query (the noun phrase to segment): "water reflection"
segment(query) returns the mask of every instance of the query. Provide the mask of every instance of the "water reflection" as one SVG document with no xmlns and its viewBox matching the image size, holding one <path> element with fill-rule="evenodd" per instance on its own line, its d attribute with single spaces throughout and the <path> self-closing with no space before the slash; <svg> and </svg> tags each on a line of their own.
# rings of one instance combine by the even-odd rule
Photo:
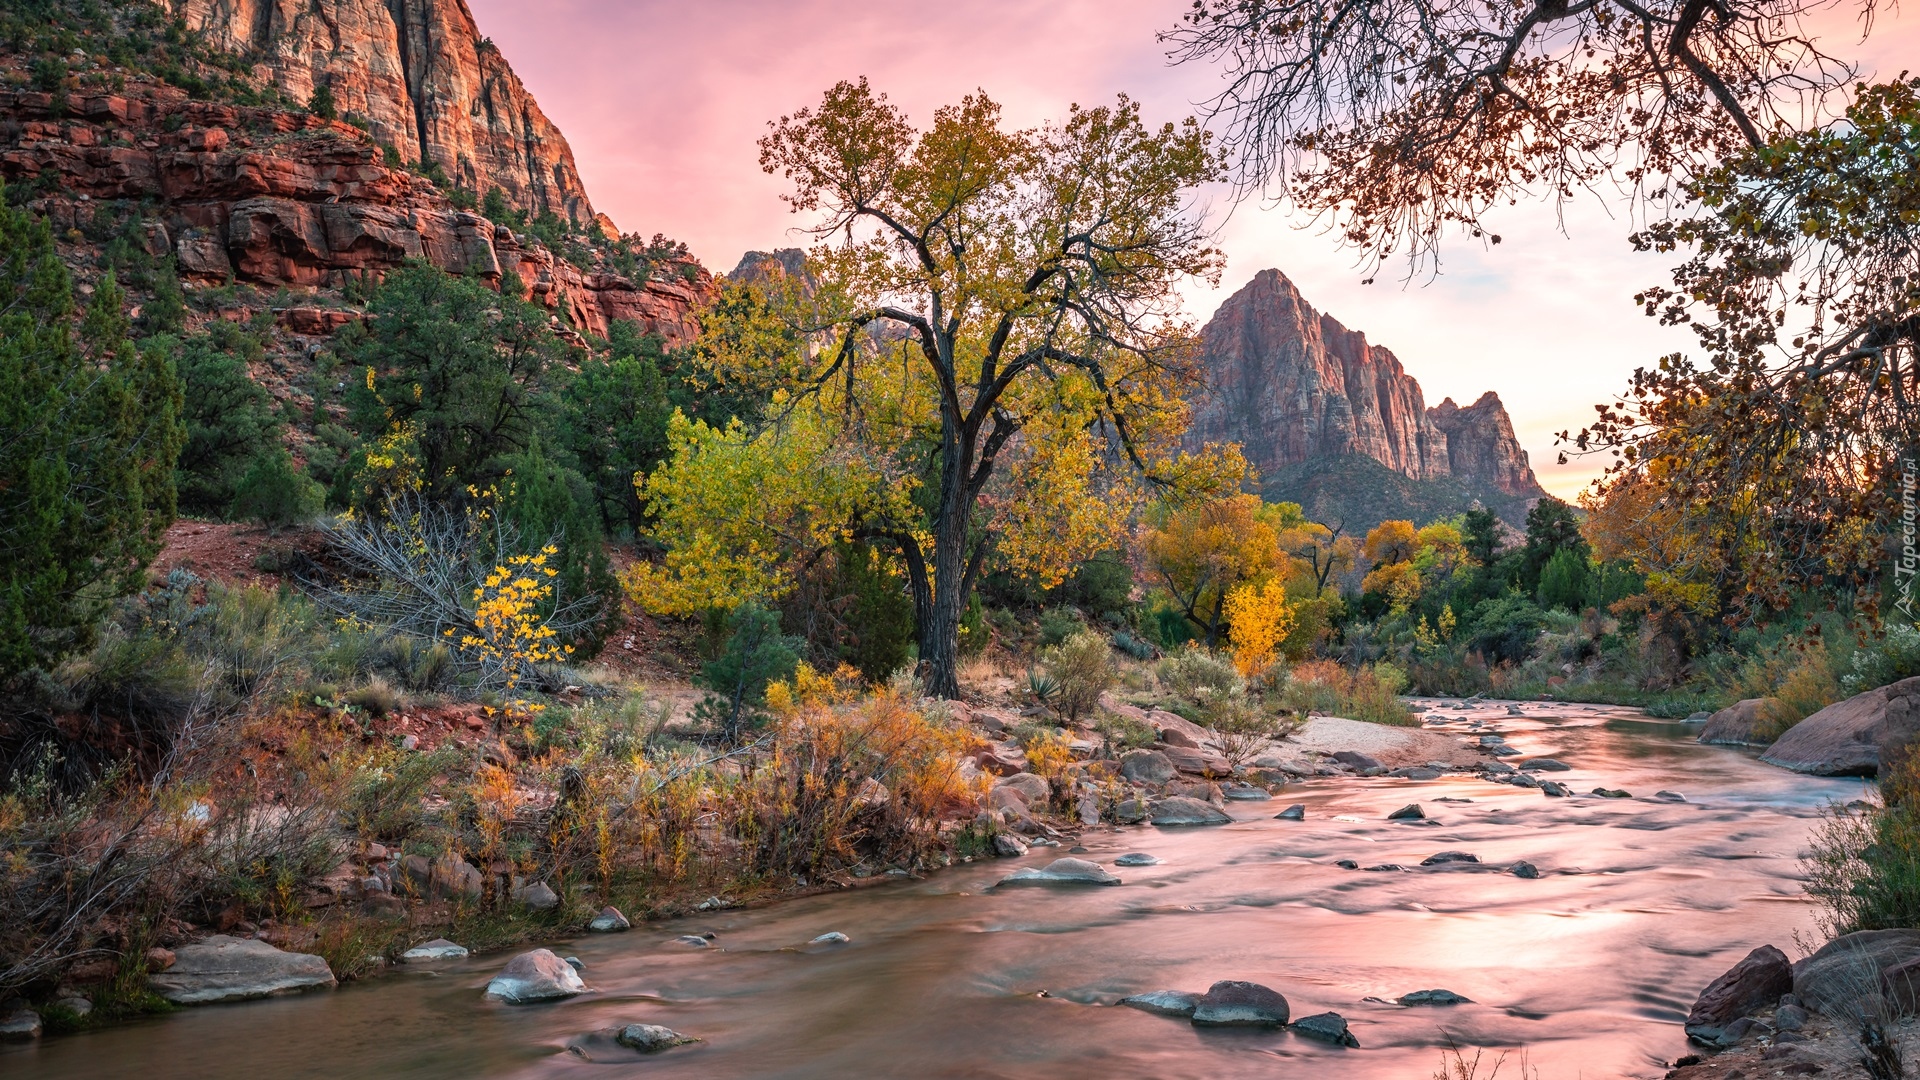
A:
<svg viewBox="0 0 1920 1080">
<path fill-rule="evenodd" d="M 1813 913 L 1800 891 L 1798 857 L 1811 821 L 1827 801 L 1854 798 L 1861 782 L 1800 777 L 1765 767 L 1743 752 L 1692 744 L 1693 726 L 1650 721 L 1626 709 L 1531 704 L 1517 717 L 1499 703 L 1445 703 L 1432 710 L 1463 735 L 1502 732 L 1525 758 L 1549 754 L 1574 768 L 1552 776 L 1579 793 L 1600 786 L 1629 790 L 1635 799 L 1557 798 L 1468 778 L 1296 783 L 1281 802 L 1231 805 L 1236 824 L 1211 829 L 1094 831 L 1083 841 L 1096 861 L 1145 850 L 1164 863 L 1121 870 L 1121 888 L 991 890 L 1016 865 L 1045 863 L 1063 851 L 958 867 L 921 882 L 683 920 L 555 945 L 582 958 L 595 994 L 556 1005 L 518 1009 L 481 1002 L 481 987 L 503 958 L 480 958 L 308 997 L 193 1011 L 116 1031 L 0 1053 L 0 1074 L 27 1077 L 593 1077 L 1088 1077 L 1328 1076 L 1400 1079 L 1430 1075 L 1447 1038 L 1466 1046 L 1526 1046 L 1545 1077 L 1654 1076 L 1686 1049 L 1678 1026 L 1699 988 L 1754 946 L 1770 941 L 1794 955 L 1793 932 L 1811 930 Z M 1283 992 L 1297 1016 L 1332 1009 L 1348 1017 L 1363 1049 L 1342 1051 L 1286 1032 L 1223 1032 L 1112 1005 L 1122 995 L 1158 989 L 1200 990 L 1224 978 L 1255 979 Z M 620 1066 L 585 1062 L 566 1047 L 593 1030 L 630 1022 L 662 1023 L 705 1041 Z M 1404 1009 L 1387 1001 L 1431 987 L 1463 993 L 1475 1004 Z M 1482 864 L 1418 870 L 1421 860 L 1444 849 L 1474 852 Z M 1427 807 L 1427 823 L 1387 823 L 1384 815 L 1412 800 Z M 810 939 L 836 929 L 853 937 L 848 947 L 807 948 Z M 718 949 L 690 950 L 672 938 L 712 930 Z M 1271 815 L 1292 801 L 1307 804 L 1307 821 L 1275 821 Z M 1338 859 L 1417 869 L 1373 872 L 1338 869 Z M 1539 866 L 1537 881 L 1502 872 L 1519 859 Z M 1662 789 L 1683 794 L 1685 803 L 1653 800 Z"/>
</svg>

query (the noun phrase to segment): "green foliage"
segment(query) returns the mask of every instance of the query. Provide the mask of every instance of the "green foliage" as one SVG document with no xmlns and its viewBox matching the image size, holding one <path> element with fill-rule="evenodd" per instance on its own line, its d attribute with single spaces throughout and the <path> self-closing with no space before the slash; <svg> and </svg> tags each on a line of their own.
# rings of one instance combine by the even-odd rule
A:
<svg viewBox="0 0 1920 1080">
<path fill-rule="evenodd" d="M 890 563 L 879 551 L 863 544 L 855 544 L 842 547 L 837 560 L 847 602 L 845 623 L 849 639 L 838 651 L 838 658 L 856 667 L 868 681 L 879 682 L 906 664 L 913 643 L 914 609 L 899 577 L 891 571 Z"/>
<path fill-rule="evenodd" d="M 1518 594 L 1509 594 L 1477 605 L 1464 622 L 1468 647 L 1480 653 L 1491 664 L 1507 663 L 1516 664 L 1528 658 L 1539 635 L 1546 625 L 1546 615 L 1530 599 Z"/>
<path fill-rule="evenodd" d="M 459 496 L 470 485 L 489 486 L 504 476 L 506 457 L 533 449 L 543 419 L 540 398 L 563 368 L 568 350 L 550 330 L 546 310 L 518 298 L 518 283 L 508 280 L 498 295 L 476 280 L 448 275 L 430 266 L 410 265 L 390 274 L 371 299 L 370 319 L 343 330 L 339 353 L 350 366 L 348 403 L 353 424 L 369 440 L 397 428 L 412 432 L 428 497 L 440 501 Z"/>
<path fill-rule="evenodd" d="M 1132 749 L 1149 748 L 1156 742 L 1157 734 L 1152 725 L 1143 720 L 1108 712 L 1101 715 L 1093 725 L 1094 731 L 1102 737 L 1104 753 L 1109 757 L 1117 757 Z"/>
<path fill-rule="evenodd" d="M 702 705 L 696 715 L 716 725 L 722 738 L 735 743 L 758 721 L 757 708 L 764 705 L 766 689 L 772 681 L 790 679 L 799 662 L 803 641 L 781 633 L 777 614 L 752 601 L 737 608 L 727 621 L 730 634 L 719 656 L 702 667 L 700 684 L 714 693 Z"/>
<path fill-rule="evenodd" d="M 257 453 L 235 485 L 231 508 L 233 516 L 273 528 L 309 522 L 324 508 L 325 491 L 319 484 L 299 470 L 284 445 L 273 444 Z"/>
<path fill-rule="evenodd" d="M 244 327 L 218 320 L 206 332 L 196 333 L 175 344 L 171 339 L 157 340 L 156 347 L 170 347 L 182 389 L 186 438 L 175 470 L 181 508 L 191 513 L 219 516 L 229 513 L 243 477 L 282 444 L 284 426 L 268 392 L 250 376 L 248 365 L 264 356 L 264 342 Z M 264 493 L 255 488 L 255 498 Z"/>
<path fill-rule="evenodd" d="M 322 80 L 314 88 L 307 104 L 307 111 L 320 118 L 329 121 L 336 120 L 338 116 L 334 95 L 328 82 Z"/>
<path fill-rule="evenodd" d="M 129 341 L 123 295 L 111 275 L 101 282 L 75 336 L 71 282 L 44 222 L 0 206 L 0 650 L 0 685 L 86 645 L 110 600 L 135 590 L 176 507 L 172 465 L 180 450 L 180 393 L 173 369 L 162 352 L 136 350 Z"/>
<path fill-rule="evenodd" d="M 489 220 L 501 223 L 513 223 L 513 212 L 506 199 L 504 191 L 497 186 L 490 186 L 484 195 L 480 207 L 480 213 Z"/>
<path fill-rule="evenodd" d="M 1049 704 L 1070 722 L 1077 722 L 1097 708 L 1100 696 L 1117 682 L 1118 673 L 1109 644 L 1101 635 L 1081 630 L 1042 652 L 1041 659 L 1047 673 L 1058 685 L 1058 691 Z"/>
<path fill-rule="evenodd" d="M 1198 700 L 1203 694 L 1212 693 L 1232 694 L 1243 691 L 1246 683 L 1229 659 L 1208 651 L 1196 644 L 1190 643 L 1183 648 L 1171 653 L 1156 666 L 1155 673 L 1161 687 L 1168 692 L 1190 700 Z"/>
<path fill-rule="evenodd" d="M 1065 607 L 1055 607 L 1042 612 L 1038 625 L 1039 640 L 1042 647 L 1050 647 L 1058 645 L 1069 637 L 1083 630 L 1085 625 L 1076 611 Z"/>
<path fill-rule="evenodd" d="M 532 451 L 500 458 L 501 471 L 499 512 L 524 540 L 524 550 L 495 553 L 495 558 L 531 553 L 550 541 L 560 550 L 551 565 L 560 572 L 558 596 L 597 597 L 599 608 L 588 630 L 567 640 L 583 659 L 597 653 L 617 618 L 616 588 L 602 540 L 603 536 L 589 483 L 578 474 L 547 459 L 536 444 Z"/>
<path fill-rule="evenodd" d="M 651 471 L 667 454 L 667 423 L 675 405 L 660 366 L 664 355 L 657 335 L 636 338 L 625 323 L 616 323 L 613 332 L 615 344 L 610 356 L 585 359 L 561 396 L 559 444 L 591 484 L 598 513 L 607 531 L 641 534 L 646 526 L 645 508 L 635 483 L 636 476 Z"/>
<path fill-rule="evenodd" d="M 1541 607 L 1577 612 L 1585 608 L 1593 591 L 1593 577 L 1586 554 L 1571 547 L 1557 550 L 1548 560 L 1542 570 L 1537 596 Z"/>
<path fill-rule="evenodd" d="M 962 613 L 957 632 L 957 644 L 961 655 L 974 655 L 984 650 L 992 639 L 981 598 L 977 592 L 971 595 Z"/>
<path fill-rule="evenodd" d="M 1546 565 L 1557 554 L 1563 551 L 1575 552 L 1583 561 L 1589 553 L 1589 546 L 1581 533 L 1579 516 L 1574 507 L 1550 495 L 1542 497 L 1528 513 L 1520 583 L 1524 592 L 1532 593 L 1537 590 Z"/>
<path fill-rule="evenodd" d="M 1887 627 L 1883 634 L 1853 653 L 1847 672 L 1839 677 L 1840 689 L 1849 696 L 1911 677 L 1920 676 L 1920 629 L 1908 623 L 1896 623 Z"/>
</svg>

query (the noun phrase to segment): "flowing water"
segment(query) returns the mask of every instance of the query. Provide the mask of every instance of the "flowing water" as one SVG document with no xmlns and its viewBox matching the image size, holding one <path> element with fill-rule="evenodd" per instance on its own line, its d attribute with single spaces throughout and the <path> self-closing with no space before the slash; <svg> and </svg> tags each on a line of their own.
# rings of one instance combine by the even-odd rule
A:
<svg viewBox="0 0 1920 1080">
<path fill-rule="evenodd" d="M 504 956 L 420 967 L 330 993 L 192 1010 L 106 1032 L 0 1051 L 4 1077 L 270 1078 L 295 1077 L 728 1078 L 732 1077 L 1091 1078 L 1347 1077 L 1416 1080 L 1431 1076 L 1449 1039 L 1464 1047 L 1525 1047 L 1543 1079 L 1656 1076 L 1687 1048 L 1679 1025 L 1700 988 L 1755 946 L 1772 942 L 1797 957 L 1794 934 L 1811 935 L 1816 912 L 1800 892 L 1798 855 L 1822 806 L 1861 794 L 1861 782 L 1804 778 L 1770 768 L 1737 751 L 1695 745 L 1692 727 L 1651 721 L 1632 709 L 1541 704 L 1514 718 L 1503 705 L 1439 708 L 1463 735 L 1500 730 L 1527 756 L 1550 754 L 1575 767 L 1552 776 L 1578 791 L 1624 787 L 1635 799 L 1545 798 L 1539 792 L 1452 776 L 1432 781 L 1332 779 L 1293 783 L 1272 802 L 1230 804 L 1236 823 L 1216 828 L 1092 830 L 1081 841 L 1098 862 L 1137 850 L 1161 857 L 1161 866 L 1121 869 L 1122 887 L 989 889 L 1019 865 L 1041 865 L 1067 852 L 1040 847 L 1025 859 L 973 862 L 915 881 L 551 943 L 556 952 L 580 957 L 595 993 L 555 1004 L 515 1007 L 482 1001 L 482 989 Z M 1123 995 L 1160 989 L 1202 990 L 1219 979 L 1251 979 L 1283 992 L 1297 1017 L 1330 1009 L 1347 1016 L 1362 1048 L 1344 1051 L 1285 1031 L 1210 1030 L 1113 1004 Z M 660 1023 L 705 1041 L 658 1055 L 585 1060 L 567 1047 L 595 1030 L 631 1022 Z M 1477 853 L 1483 868 L 1378 872 L 1339 869 L 1336 860 L 1411 865 L 1442 849 Z M 1429 987 L 1456 991 L 1474 1004 L 1409 1008 L 1378 1002 Z M 1386 822 L 1387 813 L 1417 800 L 1430 823 Z M 1498 871 L 1522 858 L 1541 868 L 1536 881 Z M 710 931 L 716 948 L 688 949 L 675 936 Z M 1307 804 L 1305 822 L 1273 819 L 1290 802 Z M 849 946 L 806 945 L 829 930 L 850 935 Z M 1685 795 L 1685 803 L 1651 799 L 1662 788 Z"/>
</svg>

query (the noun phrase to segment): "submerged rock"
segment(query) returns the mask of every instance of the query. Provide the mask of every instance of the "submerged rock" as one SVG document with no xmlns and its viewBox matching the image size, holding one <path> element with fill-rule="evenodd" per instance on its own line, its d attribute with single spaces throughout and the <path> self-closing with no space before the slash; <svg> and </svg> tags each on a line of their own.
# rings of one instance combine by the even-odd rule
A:
<svg viewBox="0 0 1920 1080">
<path fill-rule="evenodd" d="M 1164 1015 L 1187 1017 L 1193 1017 L 1202 995 L 1183 991 L 1165 990 L 1125 997 L 1118 1004 Z"/>
<path fill-rule="evenodd" d="M 218 935 L 176 949 L 176 963 L 165 971 L 148 977 L 150 989 L 174 1004 L 204 1004 L 274 996 L 336 985 L 336 979 L 324 959 L 315 955 L 284 952 L 263 941 Z"/>
<path fill-rule="evenodd" d="M 644 1053 L 652 1053 L 700 1041 L 659 1025 L 645 1024 L 630 1024 L 620 1028 L 615 1040 L 622 1045 Z"/>
<path fill-rule="evenodd" d="M 1215 982 L 1197 1002 L 1192 1018 L 1193 1024 L 1207 1026 L 1281 1026 L 1286 1024 L 1290 1016 L 1288 1001 L 1278 992 L 1257 983 L 1234 980 Z"/>
<path fill-rule="evenodd" d="M 1357 870 L 1360 868 L 1357 861 L 1349 859 L 1342 859 L 1336 861 L 1334 865 L 1347 870 Z"/>
<path fill-rule="evenodd" d="M 1334 1011 L 1301 1018 L 1291 1025 L 1296 1033 L 1349 1048 L 1359 1048 L 1358 1040 L 1350 1031 L 1346 1020 Z"/>
<path fill-rule="evenodd" d="M 835 931 L 822 934 L 810 940 L 809 945 L 838 945 L 850 943 L 850 939 L 846 934 Z"/>
<path fill-rule="evenodd" d="M 1796 990 L 1792 967 L 1784 953 L 1769 944 L 1753 950 L 1737 964 L 1712 982 L 1703 990 L 1686 1019 L 1684 1029 L 1690 1039 L 1712 1045 L 1721 1045 L 1728 1037 L 1728 1027 L 1754 1010 L 1775 1003 L 1781 995 Z"/>
<path fill-rule="evenodd" d="M 550 950 L 536 949 L 515 956 L 489 983 L 486 989 L 486 998 L 517 1004 L 565 998 L 584 993 L 588 989 L 575 969 Z"/>
<path fill-rule="evenodd" d="M 1397 999 L 1397 1003 L 1403 1006 L 1447 1006 L 1472 1003 L 1470 999 L 1446 989 L 1429 989 L 1417 991 L 1404 995 Z"/>
<path fill-rule="evenodd" d="M 674 939 L 674 943 L 696 948 L 706 948 L 711 946 L 712 942 L 707 938 L 697 935 L 680 935 Z"/>
<path fill-rule="evenodd" d="M 1572 767 L 1554 758 L 1546 757 L 1530 760 L 1522 765 L 1522 769 L 1529 771 L 1543 771 L 1556 772 L 1571 771 Z"/>
<path fill-rule="evenodd" d="M 1510 866 L 1510 872 L 1516 877 L 1526 879 L 1538 879 L 1541 875 L 1537 867 L 1529 861 L 1520 861 Z"/>
<path fill-rule="evenodd" d="M 1549 797 L 1569 797 L 1573 794 L 1566 786 L 1554 781 L 1544 781 L 1540 783 L 1540 792 Z"/>
<path fill-rule="evenodd" d="M 1391 821 L 1402 820 L 1424 820 L 1427 816 L 1422 806 L 1417 804 L 1410 804 L 1395 811 L 1387 816 L 1387 820 Z"/>
<path fill-rule="evenodd" d="M 1679 793 L 1668 790 L 1662 790 L 1656 792 L 1653 797 L 1655 800 L 1668 802 L 1687 802 L 1685 796 Z"/>
<path fill-rule="evenodd" d="M 1160 826 L 1217 825 L 1231 823 L 1231 817 L 1217 807 L 1197 799 L 1184 796 L 1171 796 L 1154 802 L 1150 817 L 1151 823 Z"/>
<path fill-rule="evenodd" d="M 1301 821 L 1306 817 L 1306 809 L 1304 804 L 1294 804 L 1274 816 L 1278 820 Z"/>
<path fill-rule="evenodd" d="M 401 957 L 401 961 L 409 963 L 464 958 L 469 955 L 469 950 L 445 938 L 437 938 L 407 950 Z"/>
<path fill-rule="evenodd" d="M 1631 794 L 1623 789 L 1613 789 L 1602 787 L 1597 787 L 1591 791 L 1593 795 L 1604 798 L 1617 799 L 1632 799 Z"/>
<path fill-rule="evenodd" d="M 1478 856 L 1471 853 L 1460 851 L 1443 851 L 1428 857 L 1421 862 L 1422 867 L 1426 867 L 1458 863 L 1465 864 L 1477 864 L 1481 861 Z"/>
<path fill-rule="evenodd" d="M 1149 854 L 1136 852 L 1121 855 L 1114 860 L 1115 866 L 1129 867 L 1159 865 L 1163 860 Z"/>
<path fill-rule="evenodd" d="M 1230 788 L 1225 790 L 1223 794 L 1226 799 L 1232 801 L 1269 801 L 1271 797 L 1270 793 L 1263 789 L 1255 787 L 1246 787 L 1244 788 Z"/>
<path fill-rule="evenodd" d="M 1044 868 L 1023 867 L 999 882 L 999 886 L 1067 884 L 1120 885 L 1121 880 L 1096 863 L 1076 858 L 1066 857 L 1054 861 Z"/>
</svg>

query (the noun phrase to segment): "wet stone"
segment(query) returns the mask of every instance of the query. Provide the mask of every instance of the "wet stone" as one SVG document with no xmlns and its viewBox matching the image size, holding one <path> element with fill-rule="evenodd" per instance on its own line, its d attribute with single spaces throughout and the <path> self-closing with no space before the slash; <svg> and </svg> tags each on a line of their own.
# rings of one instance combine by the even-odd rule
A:
<svg viewBox="0 0 1920 1080">
<path fill-rule="evenodd" d="M 1224 980 L 1213 984 L 1197 1003 L 1192 1018 L 1193 1024 L 1205 1026 L 1281 1026 L 1286 1024 L 1290 1016 L 1288 1001 L 1278 992 L 1259 984 L 1235 980 Z"/>
<path fill-rule="evenodd" d="M 642 1024 L 629 1024 L 620 1029 L 615 1040 L 622 1045 L 644 1053 L 652 1053 L 699 1041 L 660 1025 Z"/>
<path fill-rule="evenodd" d="M 815 945 L 841 945 L 850 943 L 850 939 L 846 934 L 836 931 L 822 934 L 812 939 L 808 944 Z"/>
<path fill-rule="evenodd" d="M 1571 797 L 1572 791 L 1558 782 L 1551 781 L 1543 781 L 1540 785 L 1541 792 L 1548 797 Z"/>
<path fill-rule="evenodd" d="M 1427 816 L 1422 806 L 1416 803 L 1407 805 L 1393 812 L 1387 816 L 1387 820 L 1392 821 L 1425 820 Z"/>
<path fill-rule="evenodd" d="M 1192 1017 L 1199 1003 L 1200 995 L 1184 991 L 1164 990 L 1122 998 L 1118 1004 L 1159 1014 L 1187 1018 Z"/>
<path fill-rule="evenodd" d="M 1294 804 L 1274 816 L 1278 820 L 1300 821 L 1305 819 L 1305 804 Z"/>
<path fill-rule="evenodd" d="M 1470 999 L 1446 989 L 1429 989 L 1417 991 L 1404 995 L 1397 999 L 1397 1003 L 1403 1006 L 1447 1006 L 1472 1003 Z"/>
<path fill-rule="evenodd" d="M 710 948 L 711 942 L 703 937 L 695 935 L 682 935 L 674 939 L 674 943 L 695 948 Z"/>
<path fill-rule="evenodd" d="M 1347 870 L 1357 870 L 1360 868 L 1358 862 L 1350 859 L 1337 860 L 1334 865 Z"/>
<path fill-rule="evenodd" d="M 1122 855 L 1114 859 L 1115 866 L 1129 867 L 1159 865 L 1163 860 L 1149 854 L 1136 852 Z"/>
<path fill-rule="evenodd" d="M 1553 772 L 1570 771 L 1572 767 L 1554 758 L 1546 757 L 1531 760 L 1523 764 L 1521 768 L 1528 771 L 1548 771 Z"/>
<path fill-rule="evenodd" d="M 1443 851 L 1428 857 L 1421 862 L 1422 867 L 1427 867 L 1451 864 L 1477 864 L 1481 861 L 1478 856 L 1471 853 L 1460 851 Z"/>
<path fill-rule="evenodd" d="M 1632 798 L 1630 793 L 1622 789 L 1613 789 L 1602 787 L 1596 787 L 1591 793 L 1595 796 L 1612 799 L 1628 799 Z"/>
<path fill-rule="evenodd" d="M 1346 1020 L 1334 1011 L 1301 1018 L 1293 1023 L 1292 1028 L 1298 1034 L 1350 1048 L 1359 1048 L 1358 1040 L 1350 1031 Z"/>
<path fill-rule="evenodd" d="M 1515 862 L 1509 872 L 1516 877 L 1526 879 L 1538 879 L 1541 875 L 1537 867 L 1532 863 L 1525 861 Z"/>
<path fill-rule="evenodd" d="M 469 955 L 469 950 L 445 938 L 436 938 L 408 950 L 401 955 L 401 960 L 408 963 L 465 958 Z"/>
</svg>

